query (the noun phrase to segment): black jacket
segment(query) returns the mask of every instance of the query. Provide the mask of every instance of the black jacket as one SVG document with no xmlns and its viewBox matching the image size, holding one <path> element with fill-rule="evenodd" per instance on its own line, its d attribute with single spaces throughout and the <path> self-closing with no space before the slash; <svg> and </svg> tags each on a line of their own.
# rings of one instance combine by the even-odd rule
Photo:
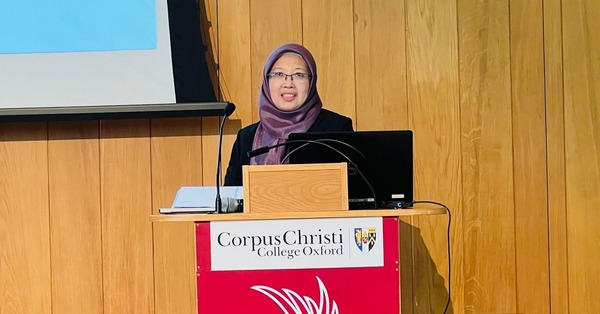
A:
<svg viewBox="0 0 600 314">
<path fill-rule="evenodd" d="M 236 140 L 232 149 L 230 161 L 226 173 L 224 185 L 229 186 L 242 186 L 242 165 L 249 165 L 250 158 L 245 154 L 252 150 L 252 146 L 258 126 L 258 122 L 243 128 L 238 132 Z M 352 123 L 352 119 L 322 108 L 313 125 L 309 128 L 307 132 L 321 132 L 344 131 L 353 131 Z"/>
</svg>

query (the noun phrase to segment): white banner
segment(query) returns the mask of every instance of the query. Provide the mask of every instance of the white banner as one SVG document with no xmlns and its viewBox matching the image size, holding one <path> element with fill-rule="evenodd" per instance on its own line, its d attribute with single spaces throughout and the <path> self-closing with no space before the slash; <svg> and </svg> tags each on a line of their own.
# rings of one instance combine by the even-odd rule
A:
<svg viewBox="0 0 600 314">
<path fill-rule="evenodd" d="M 309 219 L 220 222 L 211 222 L 211 264 L 212 270 L 256 270 L 279 269 L 336 268 L 383 266 L 383 226 L 381 217 L 367 218 Z"/>
</svg>

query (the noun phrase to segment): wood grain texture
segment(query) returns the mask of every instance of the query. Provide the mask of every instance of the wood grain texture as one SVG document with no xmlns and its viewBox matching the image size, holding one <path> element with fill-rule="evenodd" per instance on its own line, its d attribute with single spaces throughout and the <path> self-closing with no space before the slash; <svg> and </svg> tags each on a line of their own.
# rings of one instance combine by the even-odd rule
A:
<svg viewBox="0 0 600 314">
<path fill-rule="evenodd" d="M 356 122 L 356 112 L 354 56 L 354 36 L 353 9 L 352 0 L 334 0 L 326 1 L 304 0 L 302 6 L 303 44 L 313 55 L 317 64 L 319 78 L 317 83 L 319 94 L 323 102 L 324 107 L 351 118 Z"/>
<path fill-rule="evenodd" d="M 251 59 L 251 101 L 243 105 L 250 107 L 252 112 L 252 121 L 259 121 L 258 104 L 258 99 L 260 90 L 263 80 L 263 70 L 266 60 L 273 49 L 283 44 L 292 42 L 302 44 L 302 27 L 301 0 L 263 0 L 261 1 L 250 1 L 250 23 L 251 41 L 250 45 Z M 245 124 L 249 124 L 245 120 Z"/>
<path fill-rule="evenodd" d="M 354 1 L 354 36 L 356 113 L 356 130 L 408 129 L 408 116 L 406 83 L 405 24 L 404 1 L 388 1 L 367 0 L 363 1 Z"/>
<path fill-rule="evenodd" d="M 600 30 L 598 26 L 598 17 L 600 13 L 600 2 L 591 0 L 562 2 L 563 24 L 564 115 L 565 130 L 567 215 L 566 220 L 567 228 L 568 250 L 569 310 L 573 313 L 592 313 L 600 310 L 600 299 L 594 296 L 594 291 L 597 290 L 600 273 L 600 231 L 598 227 L 600 223 L 599 207 L 600 201 L 600 103 L 600 64 L 598 56 L 600 55 Z"/>
<path fill-rule="evenodd" d="M 543 30 L 542 1 L 511 2 L 510 13 L 512 117 L 513 129 L 514 196 L 516 263 L 517 311 L 529 313 L 550 313 L 550 299 L 549 289 L 538 289 L 549 286 L 548 237 L 546 157 L 546 117 L 544 91 Z"/>
<path fill-rule="evenodd" d="M 219 145 L 219 118 L 212 117 L 202 119 L 202 147 L 200 156 L 202 163 L 202 185 L 216 185 L 217 153 Z M 223 132 L 222 146 L 221 150 L 222 154 L 222 160 L 221 185 L 224 181 L 225 174 L 228 166 L 231 154 L 231 149 L 235 141 L 237 133 L 241 127 L 241 120 L 231 120 L 228 118 L 224 125 Z"/>
<path fill-rule="evenodd" d="M 51 256 L 52 268 L 52 313 L 103 313 L 102 276 L 102 232 L 101 223 L 99 162 L 99 121 L 87 121 L 85 122 L 53 122 L 48 124 L 48 160 Z"/>
<path fill-rule="evenodd" d="M 563 76 L 562 33 L 562 12 L 560 0 L 544 0 L 544 35 L 546 110 L 547 133 L 546 146 L 548 171 L 547 175 L 548 183 L 548 217 L 549 239 L 550 307 L 552 313 L 569 313 L 568 257 L 567 252 L 567 222 L 565 167 L 564 93 Z"/>
<path fill-rule="evenodd" d="M 406 1 L 407 41 L 407 86 L 409 117 L 409 127 L 414 131 L 415 177 L 415 200 L 434 200 L 445 204 L 455 212 L 452 229 L 453 239 L 451 244 L 454 255 L 452 270 L 454 274 L 452 283 L 454 292 L 462 290 L 462 263 L 461 166 L 460 121 L 458 66 L 457 12 L 455 4 L 447 1 Z M 414 248 L 414 313 L 443 312 L 447 297 L 447 282 L 436 280 L 440 274 L 447 278 L 448 270 L 447 237 L 445 231 L 448 223 L 446 217 L 428 217 L 424 219 L 416 218 L 414 222 L 413 242 Z M 457 293 L 452 297 L 453 303 L 462 304 L 462 294 Z M 463 312 L 463 308 L 457 307 L 454 311 Z"/>
<path fill-rule="evenodd" d="M 269 165 L 243 166 L 244 206 L 244 213 L 333 211 L 348 211 L 348 172 L 346 163 L 328 163 L 330 164 L 284 165 Z"/>
<path fill-rule="evenodd" d="M 51 272 L 49 228 L 47 139 L 47 123 L 0 123 L 0 313 L 51 313 Z"/>
<path fill-rule="evenodd" d="M 151 119 L 151 159 L 152 181 L 152 207 L 156 215 L 159 208 L 171 205 L 177 191 L 181 186 L 199 186 L 202 182 L 202 151 L 201 138 L 202 120 L 198 118 L 186 118 L 182 119 Z M 155 313 L 197 313 L 196 294 L 194 227 L 192 223 L 186 224 L 153 224 L 154 282 Z"/>
<path fill-rule="evenodd" d="M 223 101 L 228 101 L 237 105 L 236 111 L 232 114 L 231 119 L 240 119 L 244 122 L 249 123 L 252 118 L 251 103 L 251 70 L 250 47 L 250 6 L 249 1 L 243 0 L 230 0 L 226 1 L 218 1 L 218 46 L 220 87 L 222 92 L 222 97 Z M 225 62 L 220 62 L 223 60 L 228 60 Z"/>
<path fill-rule="evenodd" d="M 100 168 L 102 216 L 103 255 L 104 313 L 154 313 L 152 234 L 152 227 L 147 218 L 152 212 L 149 120 L 145 119 L 135 120 L 113 120 L 100 122 Z"/>
<path fill-rule="evenodd" d="M 217 182 L 216 178 L 219 140 L 219 130 L 220 118 L 211 117 L 202 119 L 202 151 L 201 155 L 202 161 L 202 168 L 205 169 L 202 173 L 202 185 L 206 186 L 211 185 L 215 186 Z M 224 148 L 221 151 L 223 171 L 224 170 L 222 174 L 226 173 L 228 162 L 230 155 L 227 154 L 228 148 L 230 152 L 235 138 L 233 135 L 227 136 L 224 135 L 222 140 L 226 143 Z M 221 183 L 224 179 L 224 175 L 220 175 Z M 226 123 L 224 126 L 230 126 L 230 123 Z"/>
<path fill-rule="evenodd" d="M 459 1 L 459 15 L 461 112 L 463 144 L 464 232 L 465 250 L 465 312 L 473 313 L 486 312 L 516 312 L 515 221 L 513 183 L 512 137 L 509 23 L 509 10 L 508 1 L 485 1 L 473 6 L 471 1 Z"/>
<path fill-rule="evenodd" d="M 201 5 L 205 11 L 210 23 L 208 28 L 213 42 L 212 49 L 215 56 L 215 61 L 218 66 L 218 77 L 220 92 L 220 98 L 224 101 L 229 101 L 236 105 L 236 109 L 226 122 L 223 131 L 222 164 L 224 174 L 229 162 L 230 152 L 237 133 L 243 122 L 249 123 L 252 116 L 250 105 L 251 93 L 249 83 L 251 71 L 249 56 L 250 52 L 249 41 L 249 1 L 231 1 L 205 0 Z M 200 169 L 210 169 L 202 172 L 202 180 L 197 184 L 202 185 L 216 185 L 217 151 L 219 143 L 219 119 L 212 118 L 202 118 L 202 145 L 199 158 Z M 209 25 L 202 25 L 203 29 Z"/>
<path fill-rule="evenodd" d="M 358 130 L 411 128 L 415 135 L 415 190 L 417 199 L 431 199 L 448 204 L 455 215 L 452 227 L 452 305 L 455 313 L 506 312 L 543 312 L 560 313 L 599 313 L 600 301 L 593 297 L 599 276 L 598 209 L 600 190 L 599 69 L 600 35 L 597 20 L 600 2 L 594 0 L 484 1 L 266 0 L 200 0 L 203 37 L 209 39 L 209 69 L 222 71 L 220 98 L 233 101 L 239 108 L 225 126 L 223 153 L 225 167 L 237 129 L 258 120 L 256 100 L 265 58 L 274 47 L 288 40 L 305 44 L 315 55 L 319 69 L 319 88 L 325 107 L 352 117 Z M 218 121 L 215 117 L 182 122 L 118 121 L 103 121 L 96 139 L 88 122 L 62 123 L 0 123 L 0 313 L 91 312 L 192 312 L 196 302 L 191 275 L 182 270 L 191 262 L 187 225 L 183 222 L 150 226 L 148 215 L 170 202 L 179 184 L 214 185 L 215 179 Z M 402 313 L 441 313 L 446 282 L 439 283 L 439 275 L 446 276 L 446 215 L 401 218 Z M 97 180 L 93 175 L 94 141 L 98 147 Z M 102 254 L 96 261 L 99 240 Z M 76 208 L 69 201 L 86 204 Z M 102 282 L 92 282 L 100 273 Z"/>
</svg>

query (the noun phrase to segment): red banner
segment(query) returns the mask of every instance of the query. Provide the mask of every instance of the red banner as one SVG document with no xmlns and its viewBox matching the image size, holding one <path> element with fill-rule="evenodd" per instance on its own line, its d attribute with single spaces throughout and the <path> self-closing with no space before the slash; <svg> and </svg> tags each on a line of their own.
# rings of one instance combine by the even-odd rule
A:
<svg viewBox="0 0 600 314">
<path fill-rule="evenodd" d="M 400 292 L 398 223 L 396 218 L 383 218 L 383 231 L 377 234 L 383 235 L 384 253 L 384 267 L 332 268 L 218 271 L 211 271 L 210 223 L 196 223 L 198 298 L 198 314 L 257 313 L 266 314 L 295 313 L 345 314 L 356 313 L 399 313 L 400 305 L 399 300 Z M 355 245 L 361 250 L 369 250 L 362 247 L 377 239 L 369 237 L 369 230 L 356 229 L 358 236 L 362 230 L 363 237 L 357 236 L 358 241 L 349 245 Z"/>
</svg>

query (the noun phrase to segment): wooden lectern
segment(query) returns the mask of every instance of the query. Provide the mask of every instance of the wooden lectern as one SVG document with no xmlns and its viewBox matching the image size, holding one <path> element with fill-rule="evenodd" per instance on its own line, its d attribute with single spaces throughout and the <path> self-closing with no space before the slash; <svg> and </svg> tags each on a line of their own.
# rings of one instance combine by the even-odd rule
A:
<svg viewBox="0 0 600 314">
<path fill-rule="evenodd" d="M 325 314 L 344 313 L 400 313 L 400 277 L 399 216 L 444 214 L 443 208 L 388 210 L 347 210 L 347 172 L 345 164 L 315 165 L 248 166 L 244 168 L 244 213 L 224 214 L 199 214 L 153 215 L 150 220 L 157 222 L 195 221 L 198 313 L 320 313 Z M 324 201 L 327 210 L 320 210 L 314 205 Z M 342 196 L 344 204 L 337 205 Z"/>
</svg>

